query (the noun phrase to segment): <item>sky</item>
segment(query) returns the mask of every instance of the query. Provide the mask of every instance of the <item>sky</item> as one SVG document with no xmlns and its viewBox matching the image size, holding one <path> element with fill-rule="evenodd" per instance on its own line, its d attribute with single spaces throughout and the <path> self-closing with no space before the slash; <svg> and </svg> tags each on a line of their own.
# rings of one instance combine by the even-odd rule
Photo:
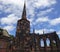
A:
<svg viewBox="0 0 60 52">
<path fill-rule="evenodd" d="M 30 28 L 31 34 L 33 32 L 33 28 L 35 28 L 35 33 L 38 33 L 43 34 L 43 32 L 44 30 L 44 33 L 48 33 L 56 31 L 56 32 L 60 38 L 60 0 L 26 0 L 26 7 L 27 15 L 26 16 L 27 18 L 30 22 Z M 0 0 L 0 27 L 7 30 L 9 33 L 10 34 L 15 36 L 16 34 L 17 21 L 20 19 L 21 19 L 23 8 L 24 4 L 24 0 Z"/>
</svg>

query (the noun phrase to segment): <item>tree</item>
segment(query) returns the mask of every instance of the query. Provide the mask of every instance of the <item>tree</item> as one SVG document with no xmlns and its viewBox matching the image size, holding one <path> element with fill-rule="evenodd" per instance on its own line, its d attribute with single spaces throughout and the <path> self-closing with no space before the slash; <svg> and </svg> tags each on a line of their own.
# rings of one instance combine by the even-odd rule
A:
<svg viewBox="0 0 60 52">
<path fill-rule="evenodd" d="M 13 35 L 12 35 L 10 35 L 10 39 L 12 39 L 13 41 L 14 37 Z"/>
</svg>

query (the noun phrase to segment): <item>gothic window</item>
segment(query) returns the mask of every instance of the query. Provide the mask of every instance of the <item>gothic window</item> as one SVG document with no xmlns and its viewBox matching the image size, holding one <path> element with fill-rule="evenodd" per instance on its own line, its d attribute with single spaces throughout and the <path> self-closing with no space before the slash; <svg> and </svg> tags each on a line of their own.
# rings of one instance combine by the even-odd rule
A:
<svg viewBox="0 0 60 52">
<path fill-rule="evenodd" d="M 48 37 L 46 40 L 46 45 L 49 46 L 50 46 L 50 41 Z"/>
<path fill-rule="evenodd" d="M 51 41 L 53 42 L 52 45 L 55 46 L 56 46 L 56 41 L 55 40 Z"/>
<path fill-rule="evenodd" d="M 43 47 L 44 47 L 44 40 L 42 38 L 40 41 L 40 46 Z"/>
</svg>

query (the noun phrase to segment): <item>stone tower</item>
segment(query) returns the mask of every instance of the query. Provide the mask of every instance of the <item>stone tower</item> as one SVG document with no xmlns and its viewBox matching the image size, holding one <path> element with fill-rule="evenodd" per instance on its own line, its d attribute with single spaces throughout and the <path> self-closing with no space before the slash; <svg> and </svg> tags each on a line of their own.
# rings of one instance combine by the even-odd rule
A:
<svg viewBox="0 0 60 52">
<path fill-rule="evenodd" d="M 22 17 L 19 21 L 18 19 L 17 28 L 17 33 L 16 35 L 17 37 L 19 32 L 19 36 L 26 36 L 29 32 L 30 34 L 30 22 L 27 20 L 26 15 L 26 6 L 24 2 L 23 14 L 22 12 Z M 22 34 L 21 35 L 21 33 L 22 33 Z"/>
<path fill-rule="evenodd" d="M 31 47 L 28 45 L 29 41 L 30 36 L 29 38 L 30 28 L 30 21 L 27 20 L 26 15 L 26 4 L 24 2 L 23 14 L 22 12 L 22 17 L 19 21 L 18 19 L 17 25 L 16 38 L 16 46 L 20 51 L 18 52 L 26 52 L 24 51 L 28 52 L 25 50 L 30 50 L 27 48 Z"/>
</svg>

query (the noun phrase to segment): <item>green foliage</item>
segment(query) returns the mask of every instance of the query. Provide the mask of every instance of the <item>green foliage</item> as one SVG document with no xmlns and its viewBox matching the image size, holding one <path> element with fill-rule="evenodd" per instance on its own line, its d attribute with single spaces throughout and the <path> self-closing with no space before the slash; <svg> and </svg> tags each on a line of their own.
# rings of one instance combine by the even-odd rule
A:
<svg viewBox="0 0 60 52">
<path fill-rule="evenodd" d="M 56 46 L 56 43 L 51 44 L 54 46 Z"/>
<path fill-rule="evenodd" d="M 12 35 L 10 35 L 10 39 L 14 39 L 14 36 Z"/>
</svg>

